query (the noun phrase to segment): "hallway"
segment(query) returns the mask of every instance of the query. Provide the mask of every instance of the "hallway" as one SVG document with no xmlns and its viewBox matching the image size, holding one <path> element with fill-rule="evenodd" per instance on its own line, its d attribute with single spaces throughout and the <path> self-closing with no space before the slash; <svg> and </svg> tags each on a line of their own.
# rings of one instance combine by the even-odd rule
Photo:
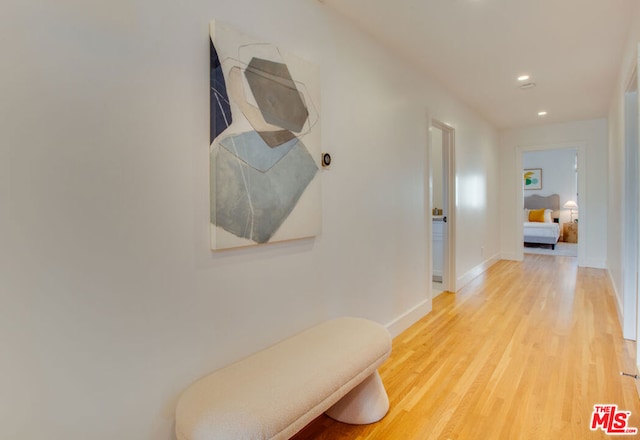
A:
<svg viewBox="0 0 640 440">
<path fill-rule="evenodd" d="M 367 426 L 350 426 L 335 422 L 325 416 L 317 419 L 294 439 L 407 439 L 572 439 L 607 438 L 603 431 L 590 431 L 591 414 L 595 404 L 617 404 L 619 410 L 631 411 L 628 427 L 640 427 L 640 404 L 633 379 L 619 376 L 621 371 L 634 372 L 635 344 L 622 339 L 610 282 L 605 270 L 578 268 L 576 258 L 526 255 L 523 262 L 501 261 L 456 294 L 445 293 L 434 299 L 432 312 L 394 339 L 393 353 L 380 370 L 390 398 L 391 410 L 381 422 Z"/>
</svg>

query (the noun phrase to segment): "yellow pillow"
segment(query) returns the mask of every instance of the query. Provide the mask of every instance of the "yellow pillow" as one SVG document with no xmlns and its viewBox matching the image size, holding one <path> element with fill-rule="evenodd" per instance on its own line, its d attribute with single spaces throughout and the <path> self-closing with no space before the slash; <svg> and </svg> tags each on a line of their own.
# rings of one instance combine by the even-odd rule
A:
<svg viewBox="0 0 640 440">
<path fill-rule="evenodd" d="M 542 222 L 546 221 L 544 219 L 545 209 L 543 208 L 544 209 L 530 210 L 529 213 L 529 222 Z"/>
</svg>

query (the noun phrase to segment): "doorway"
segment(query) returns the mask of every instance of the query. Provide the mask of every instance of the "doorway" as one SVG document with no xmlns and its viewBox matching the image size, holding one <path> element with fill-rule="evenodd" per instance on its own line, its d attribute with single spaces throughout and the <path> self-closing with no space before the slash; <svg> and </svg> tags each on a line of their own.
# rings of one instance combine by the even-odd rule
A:
<svg viewBox="0 0 640 440">
<path fill-rule="evenodd" d="M 560 224 L 561 231 L 566 232 L 563 223 L 572 222 L 579 216 L 579 222 L 575 223 L 573 233 L 576 235 L 578 266 L 585 266 L 585 246 L 586 240 L 580 239 L 588 228 L 587 206 L 588 202 L 586 183 L 586 145 L 583 141 L 574 143 L 563 143 L 533 146 L 518 146 L 516 157 L 517 181 L 518 188 L 523 188 L 523 183 L 524 155 L 530 152 L 561 151 L 575 151 L 575 175 L 577 179 L 577 193 L 573 200 L 567 195 L 567 199 L 561 199 L 559 208 Z M 523 242 L 524 228 L 524 220 L 523 213 L 525 190 L 521 189 L 516 192 L 516 206 L 518 206 L 517 225 L 517 239 L 520 244 L 519 260 L 524 259 L 524 246 Z M 577 208 L 572 209 L 563 207 L 569 200 L 576 202 Z M 543 189 L 545 186 L 545 172 L 542 168 Z M 558 191 L 550 191 L 549 195 Z"/>
<path fill-rule="evenodd" d="M 454 243 L 454 224 L 455 216 L 453 195 L 455 194 L 454 147 L 455 132 L 452 127 L 437 120 L 432 120 L 430 128 L 430 145 L 428 157 L 429 169 L 429 209 L 427 217 L 431 219 L 432 263 L 432 298 L 445 291 L 455 291 L 455 283 L 454 266 L 455 262 Z"/>
<path fill-rule="evenodd" d="M 578 185 L 579 170 L 577 156 L 577 148 L 571 147 L 530 151 L 523 151 L 522 156 L 522 166 L 525 179 L 528 175 L 530 184 L 525 184 L 523 190 L 525 217 L 528 213 L 527 209 L 538 208 L 549 208 L 553 210 L 546 220 L 548 224 L 531 223 L 528 218 L 524 218 L 524 253 L 556 256 L 577 257 L 577 249 L 579 240 L 578 227 L 580 208 Z"/>
</svg>

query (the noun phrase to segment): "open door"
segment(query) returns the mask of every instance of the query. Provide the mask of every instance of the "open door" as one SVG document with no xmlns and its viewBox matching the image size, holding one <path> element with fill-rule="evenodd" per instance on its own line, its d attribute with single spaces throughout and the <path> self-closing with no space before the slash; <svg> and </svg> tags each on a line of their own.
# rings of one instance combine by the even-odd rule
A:
<svg viewBox="0 0 640 440">
<path fill-rule="evenodd" d="M 453 195 L 455 191 L 453 155 L 454 141 L 454 128 L 433 119 L 430 127 L 431 145 L 429 154 L 430 176 L 429 214 L 432 221 L 432 270 L 433 298 L 444 291 L 455 291 L 455 277 L 454 272 L 455 252 L 453 228 L 455 217 Z"/>
</svg>

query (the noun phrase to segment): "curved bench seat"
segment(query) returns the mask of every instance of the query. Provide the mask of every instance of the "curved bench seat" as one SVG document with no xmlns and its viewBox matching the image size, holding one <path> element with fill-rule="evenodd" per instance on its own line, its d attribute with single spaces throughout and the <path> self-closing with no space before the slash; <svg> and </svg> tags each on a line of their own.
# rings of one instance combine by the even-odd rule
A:
<svg viewBox="0 0 640 440">
<path fill-rule="evenodd" d="M 213 373 L 193 383 L 180 397 L 176 410 L 176 434 L 178 440 L 288 439 L 325 411 L 331 417 L 344 422 L 359 424 L 375 422 L 383 417 L 389 408 L 388 399 L 377 370 L 391 352 L 391 337 L 384 327 L 374 322 L 358 318 L 338 318 L 318 325 Z"/>
</svg>

